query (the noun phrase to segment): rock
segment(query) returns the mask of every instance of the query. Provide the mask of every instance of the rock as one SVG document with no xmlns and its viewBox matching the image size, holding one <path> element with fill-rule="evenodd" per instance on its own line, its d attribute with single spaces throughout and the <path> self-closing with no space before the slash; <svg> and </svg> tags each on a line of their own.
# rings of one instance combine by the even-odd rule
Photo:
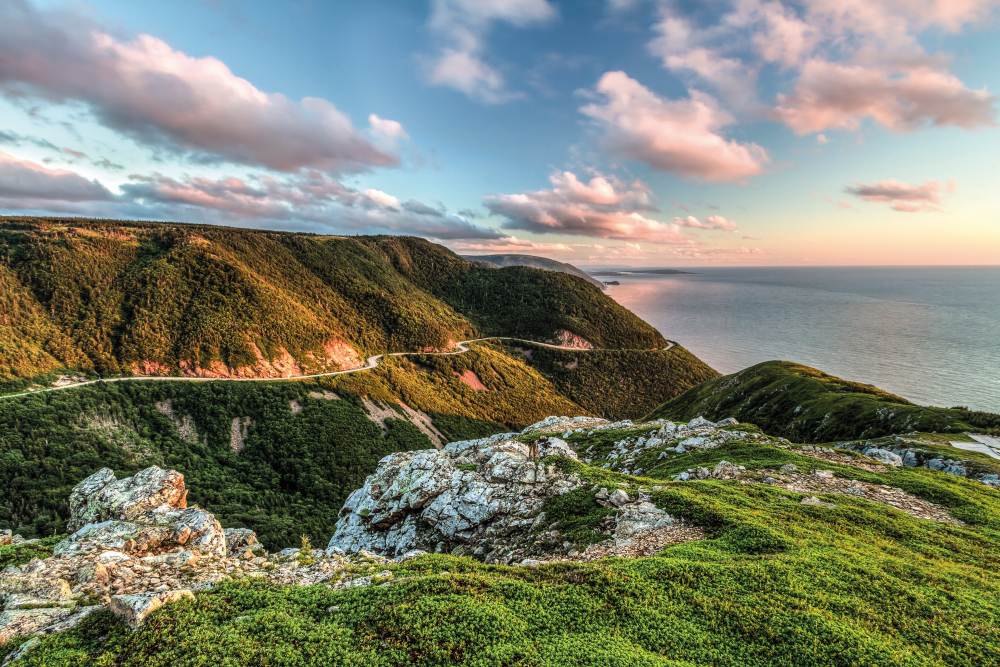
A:
<svg viewBox="0 0 1000 667">
<path fill-rule="evenodd" d="M 192 591 L 184 589 L 157 593 L 131 594 L 127 595 L 116 595 L 111 598 L 110 609 L 113 613 L 133 628 L 139 627 L 149 615 L 164 605 L 187 599 L 195 599 Z"/>
<path fill-rule="evenodd" d="M 648 501 L 639 501 L 623 505 L 619 510 L 616 517 L 616 522 L 613 537 L 616 543 L 620 546 L 631 540 L 638 535 L 673 524 L 674 518 Z"/>
<path fill-rule="evenodd" d="M 743 466 L 739 466 L 727 461 L 723 460 L 716 464 L 712 472 L 711 477 L 718 479 L 727 480 L 738 479 L 747 469 Z"/>
<path fill-rule="evenodd" d="M 834 476 L 834 472 L 830 470 L 815 470 L 812 474 L 816 477 L 826 479 L 832 479 Z"/>
<path fill-rule="evenodd" d="M 687 427 L 690 429 L 709 428 L 717 425 L 715 423 L 707 419 L 702 416 L 698 416 L 688 422 Z"/>
<path fill-rule="evenodd" d="M 112 471 L 105 468 L 86 479 L 75 487 L 70 495 L 71 518 L 67 526 L 76 527 L 75 532 L 54 547 L 54 554 L 64 556 L 112 550 L 129 554 L 145 554 L 161 552 L 181 546 L 190 550 L 220 555 L 226 553 L 226 540 L 221 526 L 212 514 L 202 509 L 186 507 L 186 491 L 181 473 L 150 467 L 131 477 L 116 480 Z"/>
<path fill-rule="evenodd" d="M 377 470 L 346 500 L 328 549 L 339 549 L 349 554 L 370 550 L 388 557 L 397 557 L 415 549 L 436 552 L 466 552 L 486 560 L 508 562 L 528 555 L 520 552 L 531 549 L 533 540 L 530 529 L 546 498 L 565 493 L 583 484 L 578 478 L 541 462 L 548 451 L 575 458 L 575 453 L 560 438 L 550 438 L 530 446 L 511 437 L 493 437 L 447 444 L 442 450 L 426 450 L 391 454 L 380 461 Z M 537 430 L 537 423 L 525 431 Z"/>
<path fill-rule="evenodd" d="M 631 501 L 629 495 L 623 489 L 617 489 L 609 495 L 608 502 L 613 506 L 619 508 Z"/>
<path fill-rule="evenodd" d="M 5 609 L 9 610 L 45 606 L 73 606 L 71 585 L 66 579 L 39 574 L 27 573 L 16 570 L 0 574 L 0 597 L 3 601 Z"/>
<path fill-rule="evenodd" d="M 75 531 L 87 524 L 113 519 L 129 521 L 162 506 L 179 509 L 186 509 L 186 492 L 183 475 L 175 471 L 170 471 L 154 466 L 145 469 L 130 477 L 117 480 L 110 469 L 104 468 L 84 480 L 72 490 L 69 501 L 71 516 L 67 524 L 68 531 Z"/>
<path fill-rule="evenodd" d="M 786 474 L 793 474 L 798 472 L 798 468 L 796 464 L 790 463 L 782 465 L 779 469 L 781 473 Z"/>
<path fill-rule="evenodd" d="M 871 457 L 887 465 L 898 467 L 903 466 L 903 459 L 899 454 L 883 448 L 872 447 L 863 451 L 864 455 Z"/>
<path fill-rule="evenodd" d="M 831 503 L 825 502 L 821 500 L 815 496 L 808 496 L 803 498 L 799 504 L 817 506 L 832 507 L 836 506 Z"/>
<path fill-rule="evenodd" d="M 0 646 L 15 637 L 34 634 L 58 621 L 66 618 L 72 613 L 71 609 L 63 607 L 39 607 L 41 608 L 18 609 L 7 609 L 0 613 Z"/>
<path fill-rule="evenodd" d="M 734 426 L 739 424 L 739 422 L 736 418 L 732 417 L 728 417 L 716 423 L 715 426 L 719 427 L 723 427 Z"/>
<path fill-rule="evenodd" d="M 907 467 L 915 467 L 919 465 L 919 459 L 916 452 L 912 449 L 906 449 L 902 455 L 903 465 Z"/>
<path fill-rule="evenodd" d="M 10 529 L 2 529 L 0 532 L 0 546 L 4 546 L 12 544 L 14 535 Z"/>
<path fill-rule="evenodd" d="M 259 542 L 255 532 L 253 530 L 245 528 L 226 528 L 224 532 L 226 547 L 230 556 L 241 556 L 248 551 L 255 553 L 263 552 L 263 546 Z"/>
</svg>

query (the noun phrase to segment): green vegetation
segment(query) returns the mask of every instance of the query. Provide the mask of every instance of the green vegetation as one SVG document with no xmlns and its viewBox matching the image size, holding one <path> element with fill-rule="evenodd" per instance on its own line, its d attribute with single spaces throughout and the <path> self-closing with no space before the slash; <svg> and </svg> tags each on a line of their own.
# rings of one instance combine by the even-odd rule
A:
<svg viewBox="0 0 1000 667">
<path fill-rule="evenodd" d="M 470 263 L 444 248 L 420 239 L 393 237 L 335 237 L 194 225 L 4 217 L 0 222 L 0 379 L 9 389 L 67 368 L 106 375 L 145 373 L 241 373 L 281 375 L 287 372 L 322 371 L 357 364 L 365 353 L 447 347 L 451 342 L 483 335 L 513 335 L 549 341 L 562 329 L 582 336 L 598 346 L 644 348 L 662 346 L 660 334 L 584 280 L 561 273 L 523 267 L 492 269 Z"/>
<path fill-rule="evenodd" d="M 468 317 L 484 335 L 504 335 L 540 340 L 554 339 L 558 331 L 569 331 L 584 338 L 596 347 L 643 349 L 655 349 L 666 345 L 665 339 L 654 328 L 608 297 L 597 287 L 575 276 L 562 273 L 520 266 L 493 268 L 478 266 L 464 260 L 423 239 L 407 237 L 375 237 L 367 241 L 383 252 L 400 273 Z"/>
<path fill-rule="evenodd" d="M 879 437 L 890 434 L 914 431 L 941 432 L 985 431 L 992 432 L 1000 430 L 1000 415 L 969 411 L 961 408 L 941 408 L 920 406 L 872 386 L 843 380 L 809 367 L 789 362 L 774 361 L 762 363 L 731 375 L 708 381 L 667 402 L 653 411 L 650 417 L 686 420 L 699 416 L 717 420 L 731 416 L 757 425 L 767 433 L 802 442 L 818 442 Z"/>
<path fill-rule="evenodd" d="M 174 468 L 186 475 L 191 500 L 215 513 L 225 526 L 252 527 L 268 547 L 296 545 L 304 532 L 316 544 L 325 544 L 332 533 L 340 507 L 349 492 L 360 485 L 381 457 L 391 452 L 432 447 L 431 439 L 415 426 L 421 415 L 403 408 L 424 412 L 448 441 L 522 427 L 550 414 L 579 414 L 584 411 L 557 393 L 551 384 L 527 366 L 487 346 L 477 346 L 466 355 L 393 358 L 374 371 L 313 382 L 120 383 L 91 386 L 14 399 L 0 400 L 0 480 L 0 527 L 9 527 L 27 536 L 61 533 L 69 510 L 65 502 L 73 485 L 104 466 L 123 476 L 150 465 Z M 472 368 L 491 390 L 475 392 L 460 381 L 458 373 Z M 383 425 L 373 421 L 361 399 L 371 400 L 391 410 Z"/>
<path fill-rule="evenodd" d="M 22 543 L 0 546 L 0 572 L 9 567 L 22 565 L 36 558 L 43 559 L 52 555 L 54 545 L 62 539 L 63 535 L 58 535 Z"/>
<path fill-rule="evenodd" d="M 274 587 L 251 581 L 233 582 L 160 610 L 136 633 L 107 614 L 93 615 L 72 631 L 43 638 L 24 658 L 25 665 L 183 665 L 187 664 L 278 665 L 762 665 L 994 665 L 1000 636 L 1000 492 L 968 480 L 924 469 L 896 469 L 878 473 L 812 459 L 794 447 L 754 443 L 681 455 L 647 477 L 626 476 L 594 465 L 561 460 L 587 480 L 634 494 L 645 488 L 656 505 L 706 530 L 708 539 L 675 545 L 652 557 L 521 567 L 489 566 L 464 558 L 433 554 L 398 564 L 361 566 L 358 574 L 390 570 L 386 584 L 336 590 L 326 587 Z M 669 482 L 674 471 L 692 463 L 710 466 L 722 458 L 751 467 L 772 467 L 785 463 L 830 469 L 840 476 L 896 486 L 948 508 L 964 525 L 933 522 L 847 494 L 822 494 L 825 505 L 802 505 L 802 495 L 768 484 L 713 480 Z M 586 543 L 606 511 L 583 489 L 548 503 L 552 518 Z M 574 435 L 577 450 L 637 432 L 600 433 L 600 443 Z"/>
<path fill-rule="evenodd" d="M 506 347 L 552 381 L 559 391 L 592 414 L 612 419 L 639 418 L 647 414 L 664 400 L 678 395 L 706 381 L 717 378 L 719 374 L 678 344 L 667 350 L 630 350 L 569 352 L 511 343 Z"/>
</svg>

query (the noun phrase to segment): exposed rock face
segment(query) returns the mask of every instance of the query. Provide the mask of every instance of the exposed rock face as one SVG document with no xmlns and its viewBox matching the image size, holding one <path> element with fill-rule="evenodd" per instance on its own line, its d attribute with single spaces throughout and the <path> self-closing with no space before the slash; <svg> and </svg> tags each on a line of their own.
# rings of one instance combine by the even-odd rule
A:
<svg viewBox="0 0 1000 667">
<path fill-rule="evenodd" d="M 134 628 L 139 627 L 149 615 L 166 604 L 187 599 L 194 599 L 194 594 L 189 590 L 183 590 L 124 595 L 117 595 L 111 598 L 110 609 L 114 614 L 126 622 L 129 626 Z"/>
<path fill-rule="evenodd" d="M 347 499 L 328 549 L 350 553 L 368 550 L 395 558 L 415 549 L 441 552 L 468 553 L 493 563 L 519 560 L 530 546 L 531 532 L 545 499 L 577 488 L 583 483 L 576 477 L 542 461 L 547 456 L 577 457 L 564 441 L 551 437 L 529 444 L 515 439 L 508 433 L 483 439 L 450 443 L 441 450 L 426 450 L 393 454 L 382 459 L 375 473 Z"/>
<path fill-rule="evenodd" d="M 204 553 L 222 554 L 226 552 L 226 542 L 222 527 L 212 514 L 197 508 L 187 508 L 184 476 L 175 471 L 168 471 L 154 466 L 141 471 L 131 477 L 116 479 L 111 469 L 102 469 L 76 486 L 70 494 L 71 517 L 67 526 L 73 533 L 55 547 L 55 555 L 71 555 L 79 553 L 114 550 L 132 554 L 149 554 L 178 546 Z"/>
<path fill-rule="evenodd" d="M 186 492 L 183 475 L 175 471 L 167 471 L 154 466 L 138 472 L 133 476 L 118 480 L 111 469 L 104 468 L 84 480 L 72 490 L 69 501 L 71 516 L 67 524 L 67 530 L 74 531 L 89 523 L 95 523 L 111 519 L 130 521 L 164 505 L 171 508 L 186 509 Z"/>
<path fill-rule="evenodd" d="M 336 586 L 365 585 L 364 581 L 348 578 L 347 568 L 353 561 L 316 549 L 304 559 L 297 548 L 275 555 L 267 554 L 251 529 L 239 528 L 223 530 L 213 515 L 201 509 L 186 507 L 186 491 L 181 474 L 151 467 L 129 478 L 118 480 L 110 470 L 100 470 L 73 489 L 71 500 L 73 534 L 54 547 L 54 556 L 5 569 L 0 576 L 0 645 L 17 636 L 34 635 L 7 658 L 5 664 L 31 651 L 40 635 L 69 629 L 92 612 L 107 607 L 134 628 L 162 605 L 191 597 L 194 590 L 204 590 L 227 578 L 260 577 L 277 584 L 313 584 L 327 581 Z M 380 563 L 385 560 L 368 553 L 359 555 L 353 562 Z M 23 542 L 19 536 L 2 533 L 0 537 L 15 543 Z"/>
</svg>

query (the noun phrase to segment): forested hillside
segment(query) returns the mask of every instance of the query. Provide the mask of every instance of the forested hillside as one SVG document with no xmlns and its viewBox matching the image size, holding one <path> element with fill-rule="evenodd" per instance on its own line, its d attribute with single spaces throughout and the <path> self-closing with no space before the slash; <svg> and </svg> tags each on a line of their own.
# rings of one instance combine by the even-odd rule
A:
<svg viewBox="0 0 1000 667">
<path fill-rule="evenodd" d="M 921 406 L 873 386 L 844 380 L 807 366 L 783 361 L 773 361 L 759 364 L 739 372 L 706 382 L 665 403 L 651 413 L 653 418 L 689 419 L 698 416 L 719 419 L 732 416 L 742 421 L 756 424 L 768 433 L 804 442 L 820 442 L 844 439 L 869 438 L 912 431 L 949 432 L 1000 430 L 1000 416 L 957 408 L 942 408 Z"/>
<path fill-rule="evenodd" d="M 68 369 L 105 375 L 162 374 L 277 377 L 357 366 L 368 353 L 448 347 L 452 342 L 481 335 L 513 335 L 552 341 L 566 331 L 603 347 L 652 348 L 665 343 L 655 330 L 583 280 L 568 275 L 521 267 L 499 270 L 476 266 L 442 247 L 419 239 L 392 237 L 334 237 L 192 225 L 22 218 L 3 218 L 0 227 L 0 382 L 36 378 Z"/>
<path fill-rule="evenodd" d="M 68 512 L 65 499 L 75 482 L 104 466 L 128 473 L 154 464 L 184 470 L 195 501 L 218 515 L 228 525 L 244 525 L 255 529 L 267 545 L 294 545 L 304 533 L 318 542 L 328 538 L 346 494 L 359 485 L 381 457 L 395 451 L 425 448 L 446 441 L 518 428 L 551 414 L 581 414 L 586 412 L 559 394 L 552 385 L 528 366 L 485 346 L 464 355 L 389 360 L 376 371 L 321 382 L 213 383 L 156 382 L 97 385 L 0 401 L 0 523 L 25 535 L 47 535 L 62 532 Z M 461 379 L 471 373 L 487 389 L 475 391 Z"/>
</svg>

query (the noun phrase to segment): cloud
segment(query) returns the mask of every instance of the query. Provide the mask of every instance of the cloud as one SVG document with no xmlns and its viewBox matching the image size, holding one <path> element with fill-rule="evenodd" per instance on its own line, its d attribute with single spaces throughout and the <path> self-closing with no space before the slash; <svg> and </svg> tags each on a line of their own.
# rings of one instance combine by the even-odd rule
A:
<svg viewBox="0 0 1000 667">
<path fill-rule="evenodd" d="M 934 181 L 929 181 L 919 185 L 913 185 L 890 179 L 871 184 L 861 184 L 845 188 L 845 192 L 866 201 L 887 204 L 894 210 L 904 212 L 940 211 L 941 197 L 944 192 L 950 192 L 954 190 L 954 185 L 950 183 L 944 184 Z"/>
<path fill-rule="evenodd" d="M 353 127 L 350 118 L 325 99 L 306 97 L 296 102 L 279 93 L 264 92 L 234 73 L 216 57 L 193 57 L 152 36 L 143 34 L 129 41 L 121 41 L 79 15 L 57 11 L 38 11 L 25 0 L 8 0 L 0 5 L 0 88 L 12 95 L 40 98 L 53 102 L 81 102 L 104 124 L 149 145 L 199 157 L 266 167 L 283 172 L 312 167 L 329 171 L 355 171 L 398 163 L 397 157 L 376 147 Z"/>
<path fill-rule="evenodd" d="M 551 189 L 524 193 L 491 195 L 484 199 L 484 204 L 490 212 L 505 219 L 504 227 L 540 233 L 557 233 L 625 240 L 642 240 L 660 243 L 679 243 L 688 242 L 677 226 L 647 217 L 642 212 L 650 209 L 648 190 L 641 183 L 625 184 L 601 175 L 595 175 L 586 183 L 570 172 L 556 172 L 550 176 Z"/>
<path fill-rule="evenodd" d="M 680 227 L 709 230 L 717 230 L 731 232 L 737 230 L 737 225 L 723 216 L 717 215 L 709 215 L 702 220 L 692 215 L 680 217 L 675 217 L 673 222 Z"/>
<path fill-rule="evenodd" d="M 57 169 L 51 169 L 30 161 L 20 159 L 7 153 L 0 151 L 0 201 L 8 208 L 28 209 L 37 207 L 41 202 L 90 202 L 111 200 L 113 196 L 104 186 L 95 180 L 88 180 L 72 171 Z"/>
<path fill-rule="evenodd" d="M 789 95 L 779 95 L 775 114 L 797 134 L 808 134 L 830 129 L 856 129 L 864 119 L 868 118 L 892 130 L 907 131 L 926 125 L 955 126 L 968 129 L 994 125 L 994 97 L 985 91 L 970 90 L 958 79 L 949 73 L 927 67 L 912 68 L 898 74 L 873 66 L 845 65 L 822 60 L 810 60 L 805 66 L 793 92 Z"/>
<path fill-rule="evenodd" d="M 597 83 L 596 93 L 605 99 L 581 107 L 581 112 L 596 121 L 605 130 L 608 147 L 626 157 L 644 162 L 657 169 L 672 172 L 688 178 L 710 181 L 741 181 L 761 173 L 769 159 L 766 150 L 754 143 L 741 143 L 725 138 L 719 131 L 732 122 L 732 118 L 721 109 L 713 98 L 694 90 L 688 99 L 670 100 L 661 98 L 622 71 L 606 72 Z"/>
<path fill-rule="evenodd" d="M 748 108 L 755 104 L 757 72 L 739 59 L 725 56 L 720 49 L 706 46 L 712 33 L 696 30 L 689 21 L 665 11 L 653 28 L 657 35 L 648 45 L 650 52 L 661 60 L 664 67 L 675 72 L 689 73 L 699 80 L 708 84 L 732 104 Z"/>
<path fill-rule="evenodd" d="M 556 17 L 556 9 L 546 0 L 435 0 L 429 25 L 434 35 L 443 42 L 437 53 L 425 61 L 426 77 L 431 84 L 453 88 L 478 101 L 494 104 L 504 102 L 518 96 L 508 89 L 503 74 L 486 61 L 483 54 L 485 37 L 493 23 L 504 23 L 517 27 L 525 27 L 544 23 Z"/>
<path fill-rule="evenodd" d="M 456 251 L 466 253 L 522 253 L 547 255 L 552 254 L 563 254 L 575 252 L 577 246 L 561 243 L 550 243 L 538 242 L 511 236 L 505 236 L 497 239 L 476 241 L 465 241 L 449 244 Z"/>
<path fill-rule="evenodd" d="M 207 178 L 201 177 L 173 178 L 162 175 L 133 176 L 129 182 L 121 186 L 123 200 L 157 213 L 162 217 L 195 217 L 203 221 L 241 222 L 249 219 L 275 222 L 283 226 L 293 223 L 299 229 L 318 228 L 332 232 L 399 233 L 418 235 L 436 239 L 493 239 L 503 236 L 494 229 L 473 224 L 464 218 L 413 200 L 401 203 L 397 197 L 377 189 L 356 190 L 321 172 L 312 171 L 289 177 Z"/>
</svg>

